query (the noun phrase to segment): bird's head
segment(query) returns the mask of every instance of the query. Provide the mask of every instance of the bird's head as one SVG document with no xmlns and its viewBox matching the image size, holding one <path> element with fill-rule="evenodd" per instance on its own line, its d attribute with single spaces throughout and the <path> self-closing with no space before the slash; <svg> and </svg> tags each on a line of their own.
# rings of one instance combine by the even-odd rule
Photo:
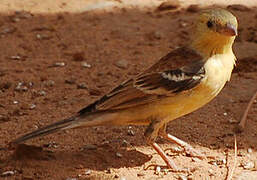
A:
<svg viewBox="0 0 257 180">
<path fill-rule="evenodd" d="M 202 11 L 198 17 L 195 24 L 195 30 L 193 35 L 193 39 L 192 46 L 204 56 L 210 56 L 214 54 L 218 54 L 227 53 L 227 51 L 232 51 L 232 45 L 237 34 L 237 19 L 233 14 L 226 10 L 218 8 L 210 9 Z"/>
</svg>

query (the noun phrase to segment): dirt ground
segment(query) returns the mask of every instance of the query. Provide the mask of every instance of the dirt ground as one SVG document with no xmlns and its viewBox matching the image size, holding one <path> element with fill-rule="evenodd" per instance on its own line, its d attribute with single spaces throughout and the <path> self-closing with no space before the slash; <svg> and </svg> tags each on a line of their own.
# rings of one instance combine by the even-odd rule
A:
<svg viewBox="0 0 257 180">
<path fill-rule="evenodd" d="M 171 134 L 187 142 L 207 156 L 206 160 L 189 157 L 182 153 L 166 151 L 179 167 L 194 169 L 189 173 L 176 173 L 168 171 L 164 163 L 151 147 L 145 144 L 144 133 L 145 127 L 104 127 L 70 130 L 28 141 L 16 151 L 6 149 L 8 143 L 15 138 L 38 128 L 69 116 L 96 100 L 127 78 L 132 77 L 151 65 L 171 50 L 188 42 L 193 19 L 201 8 L 195 6 L 188 8 L 184 5 L 180 4 L 172 10 L 157 10 L 157 6 L 142 8 L 131 6 L 119 8 L 115 7 L 110 10 L 103 9 L 75 12 L 79 7 L 87 9 L 86 1 L 78 0 L 73 4 L 63 0 L 49 1 L 40 0 L 36 1 L 28 0 L 21 2 L 4 0 L 0 7 L 0 141 L 0 179 L 22 179 L 26 180 L 39 179 L 83 180 L 94 179 L 182 179 L 225 179 L 232 168 L 234 163 L 234 129 L 241 117 L 249 100 L 257 88 L 257 8 L 252 6 L 254 1 L 249 1 L 252 5 L 247 7 L 244 5 L 224 6 L 238 17 L 239 25 L 239 34 L 233 47 L 238 60 L 231 80 L 217 98 L 203 108 L 191 114 L 173 121 L 169 125 L 167 131 Z M 257 105 L 256 100 L 249 112 L 247 126 L 244 132 L 236 135 L 238 151 L 236 168 L 234 174 L 234 179 L 257 179 Z M 176 146 L 165 141 L 158 140 L 163 149 L 179 150 Z M 145 168 L 153 163 L 159 166 L 161 171 L 153 167 Z M 117 1 L 110 1 L 122 5 L 123 1 Z M 55 8 L 61 11 L 54 12 Z"/>
</svg>

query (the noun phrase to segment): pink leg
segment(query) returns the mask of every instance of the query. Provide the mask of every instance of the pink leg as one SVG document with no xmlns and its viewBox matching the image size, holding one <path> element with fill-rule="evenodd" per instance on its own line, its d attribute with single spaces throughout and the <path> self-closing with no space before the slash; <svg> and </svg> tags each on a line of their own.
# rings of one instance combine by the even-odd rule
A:
<svg viewBox="0 0 257 180">
<path fill-rule="evenodd" d="M 201 153 L 194 149 L 192 146 L 185 142 L 177 138 L 176 137 L 166 133 L 162 133 L 162 135 L 161 133 L 162 137 L 174 143 L 175 143 L 183 148 L 184 148 L 185 152 L 189 155 L 195 157 L 197 157 L 201 159 L 205 159 L 205 156 Z"/>
</svg>

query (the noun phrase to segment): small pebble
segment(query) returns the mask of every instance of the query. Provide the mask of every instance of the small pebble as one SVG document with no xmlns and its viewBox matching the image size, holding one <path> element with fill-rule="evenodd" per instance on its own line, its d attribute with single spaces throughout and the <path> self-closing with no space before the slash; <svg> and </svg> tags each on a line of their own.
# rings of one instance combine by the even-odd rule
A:
<svg viewBox="0 0 257 180">
<path fill-rule="evenodd" d="M 25 92 L 28 91 L 28 87 L 24 85 L 24 83 L 23 82 L 19 82 L 17 86 L 15 87 L 15 91 L 21 92 Z"/>
<path fill-rule="evenodd" d="M 65 66 L 65 63 L 63 62 L 57 62 L 52 65 L 55 67 L 61 67 Z"/>
<path fill-rule="evenodd" d="M 30 110 L 31 108 L 31 110 L 36 108 L 36 105 L 35 104 L 31 104 L 29 108 Z"/>
<path fill-rule="evenodd" d="M 17 55 L 15 56 L 10 56 L 10 59 L 15 60 L 20 60 L 21 58 L 21 56 Z"/>
<path fill-rule="evenodd" d="M 122 158 L 123 156 L 123 155 L 117 152 L 116 155 L 117 157 Z"/>
<path fill-rule="evenodd" d="M 160 166 L 156 166 L 155 173 L 157 176 L 161 171 L 161 167 Z"/>
<path fill-rule="evenodd" d="M 16 101 L 13 101 L 13 104 L 18 104 L 20 102 Z"/>
<path fill-rule="evenodd" d="M 128 146 L 131 144 L 128 142 L 129 141 L 123 140 L 122 143 L 122 145 L 127 147 Z"/>
<path fill-rule="evenodd" d="M 115 63 L 116 66 L 120 68 L 125 69 L 128 67 L 128 61 L 124 59 L 122 59 L 118 61 Z"/>
<path fill-rule="evenodd" d="M 43 82 L 45 86 L 49 87 L 53 87 L 55 85 L 55 81 L 51 80 L 47 80 L 49 81 L 45 81 Z"/>
<path fill-rule="evenodd" d="M 86 175 L 90 175 L 91 174 L 91 170 L 87 170 L 87 172 L 86 170 L 84 174 Z"/>
<path fill-rule="evenodd" d="M 11 176 L 15 174 L 15 172 L 13 171 L 6 171 L 2 173 L 1 176 L 4 177 Z"/>
<path fill-rule="evenodd" d="M 43 96 L 47 95 L 45 94 L 47 93 L 43 90 L 40 90 L 38 93 L 38 95 Z"/>
<path fill-rule="evenodd" d="M 237 120 L 233 118 L 230 118 L 228 119 L 229 123 L 233 124 L 238 123 L 238 120 Z"/>
<path fill-rule="evenodd" d="M 135 136 L 135 134 L 133 130 L 129 129 L 128 131 L 128 135 L 133 136 Z"/>
<path fill-rule="evenodd" d="M 225 112 L 222 114 L 225 116 L 229 115 Z"/>
<path fill-rule="evenodd" d="M 37 34 L 36 37 L 37 39 L 42 40 L 47 40 L 52 38 L 48 35 L 44 34 Z"/>
<path fill-rule="evenodd" d="M 82 67 L 87 68 L 91 68 L 91 65 L 86 62 L 82 62 L 81 65 Z"/>
<path fill-rule="evenodd" d="M 252 153 L 254 151 L 250 148 L 248 148 L 247 151 L 248 153 Z"/>
</svg>

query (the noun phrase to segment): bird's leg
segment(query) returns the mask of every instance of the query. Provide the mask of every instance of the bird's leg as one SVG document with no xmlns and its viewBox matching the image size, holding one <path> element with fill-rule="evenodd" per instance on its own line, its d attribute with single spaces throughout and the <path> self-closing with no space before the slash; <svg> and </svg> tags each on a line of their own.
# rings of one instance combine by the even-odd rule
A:
<svg viewBox="0 0 257 180">
<path fill-rule="evenodd" d="M 187 154 L 191 156 L 200 158 L 201 159 L 205 159 L 205 155 L 204 155 L 192 147 L 192 146 L 185 142 L 179 139 L 174 136 L 170 135 L 171 134 L 166 133 L 166 124 L 160 129 L 159 134 L 159 135 L 165 139 L 166 139 L 178 145 L 184 149 L 186 153 Z"/>
<path fill-rule="evenodd" d="M 147 128 L 144 134 L 147 140 L 147 143 L 152 146 L 155 150 L 161 157 L 165 162 L 169 168 L 175 171 L 179 171 L 179 169 L 172 160 L 169 159 L 169 158 L 157 143 L 155 143 L 156 138 L 157 138 L 160 127 L 164 124 L 161 121 L 153 120 Z"/>
</svg>

